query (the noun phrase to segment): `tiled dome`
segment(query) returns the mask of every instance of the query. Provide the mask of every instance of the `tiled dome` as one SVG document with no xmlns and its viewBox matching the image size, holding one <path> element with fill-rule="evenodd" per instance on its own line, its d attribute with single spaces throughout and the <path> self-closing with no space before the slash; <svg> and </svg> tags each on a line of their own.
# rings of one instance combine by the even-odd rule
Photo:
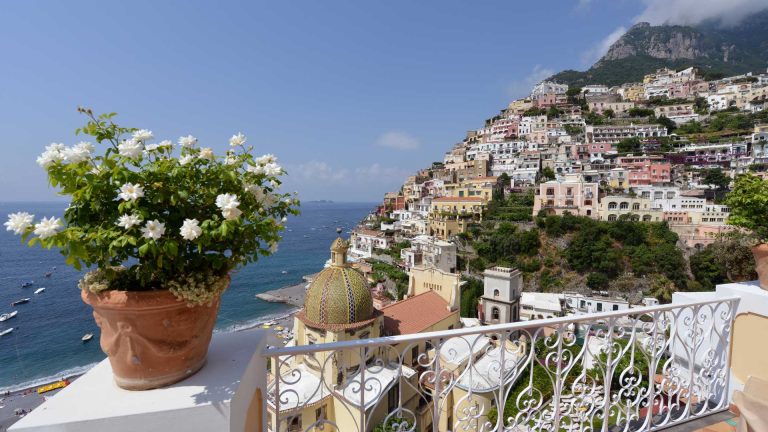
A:
<svg viewBox="0 0 768 432">
<path fill-rule="evenodd" d="M 311 283 L 306 293 L 304 307 L 304 315 L 309 322 L 320 326 L 337 325 L 347 325 L 371 319 L 373 314 L 373 302 L 366 279 L 361 272 L 348 266 L 346 259 L 347 243 L 339 238 L 331 245 L 332 259 L 331 265 L 320 272 Z"/>
</svg>

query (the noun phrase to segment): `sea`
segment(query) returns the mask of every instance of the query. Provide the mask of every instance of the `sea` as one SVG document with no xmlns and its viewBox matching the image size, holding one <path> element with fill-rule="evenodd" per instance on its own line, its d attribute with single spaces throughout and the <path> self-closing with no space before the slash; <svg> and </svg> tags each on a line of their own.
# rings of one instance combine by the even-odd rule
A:
<svg viewBox="0 0 768 432">
<path fill-rule="evenodd" d="M 94 321 L 91 309 L 81 301 L 77 282 L 83 274 L 65 265 L 63 256 L 56 249 L 46 250 L 38 246 L 30 248 L 0 225 L 0 313 L 18 311 L 17 317 L 0 323 L 0 331 L 14 326 L 14 331 L 0 338 L 0 392 L 20 390 L 84 372 L 106 357 L 98 345 L 99 330 Z M 308 202 L 301 205 L 301 215 L 290 217 L 277 253 L 241 268 L 233 275 L 231 285 L 223 296 L 216 332 L 229 332 L 252 327 L 261 322 L 281 317 L 293 312 L 294 307 L 278 303 L 269 303 L 256 298 L 256 294 L 301 283 L 303 276 L 320 271 L 330 255 L 329 247 L 337 235 L 336 228 L 343 228 L 345 238 L 349 236 L 349 231 L 372 210 L 374 203 L 350 203 Z M 4 222 L 8 213 L 26 211 L 35 214 L 36 219 L 46 216 L 61 216 L 67 204 L 62 202 L 42 203 L 15 203 L 0 203 L 0 223 Z M 22 298 L 31 298 L 29 303 L 11 307 L 9 303 Z M 81 337 L 87 333 L 94 333 L 93 341 L 82 343 Z M 21 288 L 23 282 L 34 281 L 31 287 Z M 45 287 L 45 292 L 35 295 L 34 290 Z"/>
</svg>

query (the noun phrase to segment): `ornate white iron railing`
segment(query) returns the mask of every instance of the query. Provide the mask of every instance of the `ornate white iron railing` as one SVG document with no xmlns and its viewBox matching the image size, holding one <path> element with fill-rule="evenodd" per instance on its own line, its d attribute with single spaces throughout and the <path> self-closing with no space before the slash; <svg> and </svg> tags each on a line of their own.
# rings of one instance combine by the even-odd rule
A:
<svg viewBox="0 0 768 432">
<path fill-rule="evenodd" d="M 419 334 L 269 349 L 264 352 L 270 368 L 267 390 L 268 430 L 273 431 L 542 431 L 654 431 L 728 409 L 730 338 L 737 297 L 704 302 L 656 306 L 609 312 Z"/>
</svg>

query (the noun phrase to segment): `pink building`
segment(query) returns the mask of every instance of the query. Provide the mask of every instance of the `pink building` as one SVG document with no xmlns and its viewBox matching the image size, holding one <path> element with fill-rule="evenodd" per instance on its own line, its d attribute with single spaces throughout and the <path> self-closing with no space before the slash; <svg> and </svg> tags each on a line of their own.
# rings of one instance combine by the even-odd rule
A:
<svg viewBox="0 0 768 432">
<path fill-rule="evenodd" d="M 546 210 L 548 213 L 561 215 L 566 212 L 573 214 L 598 218 L 598 183 L 585 182 L 580 174 L 570 174 L 565 176 L 565 180 L 555 180 L 541 183 L 536 191 L 533 210 L 534 217 L 542 210 Z"/>
<path fill-rule="evenodd" d="M 559 106 L 567 104 L 567 96 L 564 94 L 547 93 L 539 96 L 535 101 L 535 105 L 541 108 L 548 108 L 554 106 Z"/>
<path fill-rule="evenodd" d="M 628 181 L 630 187 L 642 185 L 649 185 L 667 183 L 671 183 L 671 172 L 672 168 L 671 164 L 661 156 L 657 155 L 645 156 L 635 156 L 630 155 L 617 158 L 617 167 L 628 169 Z"/>
</svg>

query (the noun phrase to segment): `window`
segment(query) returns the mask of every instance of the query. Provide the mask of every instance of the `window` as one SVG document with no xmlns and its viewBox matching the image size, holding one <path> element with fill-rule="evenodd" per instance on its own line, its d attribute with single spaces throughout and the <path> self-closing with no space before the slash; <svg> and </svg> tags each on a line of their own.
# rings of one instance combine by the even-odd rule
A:
<svg viewBox="0 0 768 432">
<path fill-rule="evenodd" d="M 611 221 L 615 221 L 617 220 L 617 216 L 614 214 L 610 214 L 609 216 L 608 214 L 608 219 L 606 220 Z"/>
<path fill-rule="evenodd" d="M 621 210 L 625 210 L 629 208 L 629 203 L 627 202 L 621 202 L 620 207 Z"/>
<path fill-rule="evenodd" d="M 500 314 L 499 308 L 495 307 L 493 307 L 492 310 L 492 319 L 495 320 L 499 320 Z"/>
<path fill-rule="evenodd" d="M 302 425 L 301 417 L 300 413 L 299 415 L 298 413 L 295 417 L 290 418 L 288 427 L 288 431 L 291 432 L 298 432 L 302 430 L 301 423 Z"/>
<path fill-rule="evenodd" d="M 412 348 L 411 354 L 412 360 L 412 366 L 415 367 L 418 365 L 419 348 L 418 345 L 417 345 Z"/>
<path fill-rule="evenodd" d="M 394 385 L 391 389 L 388 394 L 388 409 L 390 413 L 396 410 L 398 406 L 399 390 L 399 383 Z"/>
<path fill-rule="evenodd" d="M 634 210 L 639 210 L 640 208 L 640 204 L 638 203 L 633 203 L 632 208 Z"/>
<path fill-rule="evenodd" d="M 316 409 L 315 411 L 316 421 L 325 420 L 327 419 L 327 410 L 326 405 L 322 405 L 322 406 Z"/>
<path fill-rule="evenodd" d="M 498 289 L 495 289 L 493 293 L 494 298 L 495 297 L 499 297 L 500 293 Z"/>
<path fill-rule="evenodd" d="M 554 188 L 547 188 L 546 193 L 546 195 L 554 195 Z"/>
<path fill-rule="evenodd" d="M 609 202 L 608 207 L 609 210 L 618 208 L 617 207 L 617 203 L 615 202 Z"/>
<path fill-rule="evenodd" d="M 603 310 L 602 303 L 596 303 L 598 313 L 599 312 L 601 312 Z"/>
</svg>

